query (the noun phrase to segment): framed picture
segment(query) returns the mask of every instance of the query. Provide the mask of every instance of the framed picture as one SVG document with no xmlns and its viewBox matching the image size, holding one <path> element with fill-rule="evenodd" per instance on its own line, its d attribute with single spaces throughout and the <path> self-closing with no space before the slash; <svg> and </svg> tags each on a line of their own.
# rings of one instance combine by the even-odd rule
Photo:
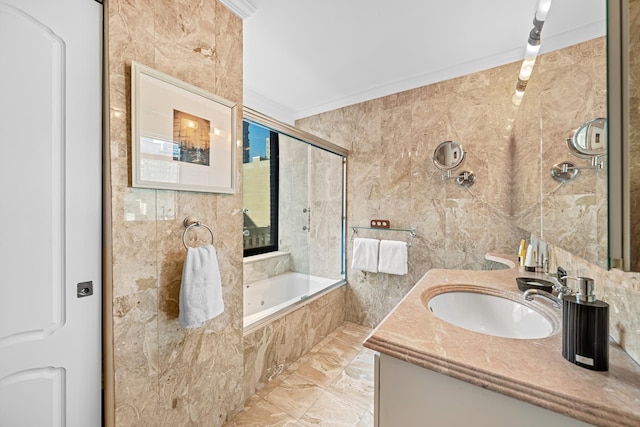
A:
<svg viewBox="0 0 640 427">
<path fill-rule="evenodd" d="M 236 105 L 232 102 L 134 61 L 131 68 L 132 82 L 132 187 L 232 194 L 236 192 Z"/>
</svg>

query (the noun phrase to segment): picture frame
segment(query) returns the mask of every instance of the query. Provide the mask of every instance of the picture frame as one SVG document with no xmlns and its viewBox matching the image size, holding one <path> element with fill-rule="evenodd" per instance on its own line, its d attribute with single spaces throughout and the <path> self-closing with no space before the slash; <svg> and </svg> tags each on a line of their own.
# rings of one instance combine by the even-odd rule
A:
<svg viewBox="0 0 640 427">
<path fill-rule="evenodd" d="M 236 135 L 237 107 L 235 103 L 137 62 L 133 61 L 131 66 L 132 162 L 132 187 L 159 189 L 232 194 L 236 193 Z"/>
</svg>

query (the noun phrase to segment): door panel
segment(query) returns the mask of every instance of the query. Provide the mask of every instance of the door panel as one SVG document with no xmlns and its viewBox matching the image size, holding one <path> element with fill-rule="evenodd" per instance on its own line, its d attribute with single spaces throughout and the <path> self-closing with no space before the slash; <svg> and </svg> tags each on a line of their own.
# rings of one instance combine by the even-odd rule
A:
<svg viewBox="0 0 640 427">
<path fill-rule="evenodd" d="M 0 3 L 0 54 L 0 58 L 12 58 L 11 63 L 30 65 L 9 67 L 1 72 L 0 91 L 10 102 L 3 102 L 2 115 L 11 117 L 11 121 L 3 127 L 3 155 L 8 160 L 0 172 L 0 180 L 3 184 L 3 199 L 11 209 L 11 215 L 4 214 L 0 226 L 4 242 L 3 261 L 12 267 L 4 271 L 0 311 L 12 321 L 0 323 L 0 348 L 14 342 L 32 339 L 44 339 L 64 324 L 64 253 L 63 214 L 64 190 L 63 89 L 62 81 L 64 77 L 63 42 L 44 25 L 18 10 Z M 47 296 L 42 298 L 33 298 L 34 294 Z M 49 186 L 49 191 L 42 191 L 43 186 Z M 37 269 L 32 263 L 38 259 Z M 41 144 L 34 141 L 47 141 Z"/>
<path fill-rule="evenodd" d="M 101 69 L 102 5 L 92 0 L 0 0 L 0 148 L 0 199 L 3 207 L 0 211 L 0 395 L 0 426 L 79 426 L 101 426 L 101 254 L 102 82 Z M 93 295 L 78 297 L 76 284 L 89 281 L 93 287 Z"/>
<path fill-rule="evenodd" d="M 65 370 L 61 368 L 42 368 L 18 372 L 0 380 L 0 401 L 14 403 L 10 405 L 2 405 L 2 419 L 7 425 L 52 427 L 65 426 L 65 421 L 64 417 L 66 412 L 64 406 Z M 14 396 L 29 396 L 29 399 L 15 399 Z M 13 424 L 7 420 L 15 420 Z"/>
</svg>

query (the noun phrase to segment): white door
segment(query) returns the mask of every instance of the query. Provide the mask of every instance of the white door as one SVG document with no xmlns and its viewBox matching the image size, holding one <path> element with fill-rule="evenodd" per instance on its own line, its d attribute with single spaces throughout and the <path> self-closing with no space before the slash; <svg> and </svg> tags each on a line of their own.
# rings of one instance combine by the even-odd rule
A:
<svg viewBox="0 0 640 427">
<path fill-rule="evenodd" d="M 0 0 L 0 415 L 0 427 L 89 426 L 101 426 L 101 146 L 101 67 L 102 5 L 92 0 Z"/>
</svg>

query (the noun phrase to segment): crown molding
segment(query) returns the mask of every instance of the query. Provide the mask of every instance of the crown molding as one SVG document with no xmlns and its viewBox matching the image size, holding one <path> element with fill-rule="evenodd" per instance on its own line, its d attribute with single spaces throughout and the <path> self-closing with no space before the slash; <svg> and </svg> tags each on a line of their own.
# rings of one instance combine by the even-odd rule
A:
<svg viewBox="0 0 640 427">
<path fill-rule="evenodd" d="M 393 82 L 362 90 L 344 97 L 323 103 L 294 110 L 289 109 L 291 116 L 295 120 L 312 116 L 318 114 L 386 96 L 469 74 L 514 62 L 522 60 L 524 49 L 524 42 L 523 47 L 470 61 L 416 76 L 412 76 Z M 550 37 L 543 38 L 540 55 L 564 48 L 599 37 L 606 36 L 606 29 L 605 20 L 585 24 L 568 32 Z M 517 73 L 514 78 L 514 89 L 517 78 Z"/>
<path fill-rule="evenodd" d="M 292 110 L 283 105 L 263 96 L 257 92 L 249 88 L 245 85 L 243 89 L 243 105 L 277 120 L 288 125 L 294 125 L 295 123 L 296 116 Z"/>
<path fill-rule="evenodd" d="M 248 0 L 218 0 L 223 4 L 235 14 L 241 18 L 241 19 L 245 19 L 252 15 L 256 11 L 256 7 Z"/>
</svg>

